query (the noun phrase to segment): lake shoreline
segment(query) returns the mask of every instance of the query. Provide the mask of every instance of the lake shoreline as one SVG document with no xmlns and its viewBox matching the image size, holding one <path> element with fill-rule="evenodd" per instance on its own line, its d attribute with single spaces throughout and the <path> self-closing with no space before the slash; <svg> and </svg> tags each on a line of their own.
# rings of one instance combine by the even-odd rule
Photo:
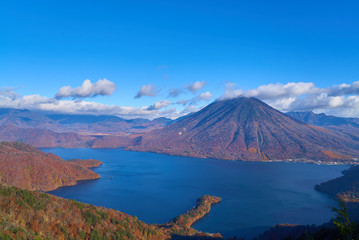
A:
<svg viewBox="0 0 359 240">
<path fill-rule="evenodd" d="M 207 194 L 214 196 L 221 196 L 223 201 L 201 220 L 194 223 L 193 228 L 203 232 L 219 232 L 225 237 L 242 236 L 242 232 L 246 230 L 246 236 L 256 236 L 258 227 L 275 225 L 279 223 L 306 224 L 321 224 L 328 221 L 332 217 L 332 213 L 327 206 L 334 205 L 334 201 L 327 196 L 314 190 L 314 185 L 341 175 L 341 171 L 349 168 L 344 165 L 319 165 L 306 163 L 262 162 L 225 161 L 208 158 L 207 159 L 166 155 L 153 153 L 126 151 L 122 149 L 91 149 L 87 148 L 75 149 L 52 148 L 47 150 L 65 159 L 76 158 L 95 158 L 100 160 L 105 164 L 94 170 L 102 176 L 95 181 L 84 181 L 75 186 L 61 188 L 49 193 L 56 195 L 99 206 L 116 209 L 137 217 L 147 223 L 163 224 L 193 207 L 193 202 L 200 196 Z"/>
</svg>

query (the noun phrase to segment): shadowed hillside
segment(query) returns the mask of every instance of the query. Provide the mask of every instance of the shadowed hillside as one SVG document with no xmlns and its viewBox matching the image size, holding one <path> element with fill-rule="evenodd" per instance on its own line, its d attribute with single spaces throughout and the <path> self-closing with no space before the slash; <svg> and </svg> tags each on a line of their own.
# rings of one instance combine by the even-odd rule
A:
<svg viewBox="0 0 359 240">
<path fill-rule="evenodd" d="M 355 166 L 343 171 L 343 176 L 321 183 L 315 186 L 315 190 L 326 193 L 334 197 L 338 197 L 347 202 L 359 202 L 359 166 Z"/>
</svg>

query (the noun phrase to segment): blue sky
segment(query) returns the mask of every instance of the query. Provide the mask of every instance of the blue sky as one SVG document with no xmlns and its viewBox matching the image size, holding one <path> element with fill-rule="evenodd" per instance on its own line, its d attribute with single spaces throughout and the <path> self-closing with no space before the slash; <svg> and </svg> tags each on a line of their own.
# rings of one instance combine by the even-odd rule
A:
<svg viewBox="0 0 359 240">
<path fill-rule="evenodd" d="M 114 114 L 125 117 L 146 117 L 151 118 L 161 116 L 175 117 L 200 108 L 216 99 L 242 95 L 256 97 L 283 111 L 298 110 L 310 110 L 343 116 L 359 116 L 359 82 L 359 29 L 359 2 L 351 1 L 182 1 L 28 1 L 5 0 L 0 2 L 0 107 L 28 108 L 36 110 L 99 114 Z M 96 85 L 92 85 L 84 92 L 79 87 L 88 79 L 94 84 L 100 80 L 108 79 Z M 66 96 L 55 97 L 63 86 L 68 86 Z M 180 93 L 175 97 L 168 94 L 175 89 Z M 148 89 L 147 93 L 138 95 L 141 88 Z"/>
</svg>

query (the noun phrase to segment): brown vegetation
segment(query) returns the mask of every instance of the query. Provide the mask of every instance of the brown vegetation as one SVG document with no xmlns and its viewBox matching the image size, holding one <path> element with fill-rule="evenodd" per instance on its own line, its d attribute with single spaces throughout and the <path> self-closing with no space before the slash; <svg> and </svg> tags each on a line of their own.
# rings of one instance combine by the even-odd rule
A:
<svg viewBox="0 0 359 240">
<path fill-rule="evenodd" d="M 211 234 L 202 233 L 190 228 L 179 226 L 175 223 L 170 226 L 166 226 L 150 225 L 138 220 L 137 218 L 112 209 L 108 209 L 78 202 L 35 191 L 36 192 L 21 189 L 2 184 L 0 184 L 0 239 L 104 239 L 144 239 L 148 240 L 153 239 L 172 239 L 173 236 L 192 236 L 194 240 L 198 237 L 206 236 L 206 239 L 211 239 Z M 201 198 L 200 205 L 207 205 L 210 200 L 218 198 L 207 196 Z M 217 235 L 212 239 L 219 239 Z"/>
<path fill-rule="evenodd" d="M 211 211 L 211 207 L 212 205 L 220 202 L 222 198 L 214 196 L 205 195 L 203 196 L 197 200 L 197 203 L 195 207 L 183 214 L 177 217 L 165 224 L 161 225 L 162 227 L 169 228 L 173 229 L 176 233 L 187 232 L 191 232 L 196 233 L 196 230 L 190 228 L 193 224 Z M 219 233 L 211 235 L 214 237 L 218 237 L 222 238 L 222 237 Z"/>
<path fill-rule="evenodd" d="M 50 191 L 62 186 L 75 185 L 78 180 L 96 179 L 101 176 L 86 167 L 98 167 L 101 163 L 99 160 L 80 160 L 66 161 L 56 155 L 49 153 L 45 153 L 27 144 L 14 142 L 0 142 L 0 182 L 30 190 L 35 190 Z"/>
</svg>

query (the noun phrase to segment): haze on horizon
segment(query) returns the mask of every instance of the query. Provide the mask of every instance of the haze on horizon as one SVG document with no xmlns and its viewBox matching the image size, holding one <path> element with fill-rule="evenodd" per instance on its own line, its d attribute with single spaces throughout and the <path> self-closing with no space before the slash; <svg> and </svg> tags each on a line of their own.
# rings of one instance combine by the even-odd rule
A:
<svg viewBox="0 0 359 240">
<path fill-rule="evenodd" d="M 340 116 L 359 117 L 359 31 L 359 4 L 355 1 L 253 1 L 249 2 L 231 1 L 155 1 L 87 1 L 83 3 L 68 1 L 1 1 L 0 6 L 1 33 L 0 42 L 0 108 L 18 108 L 57 113 L 111 115 L 127 118 L 139 117 L 152 119 L 160 116 L 175 118 L 202 108 L 214 100 L 240 96 L 255 97 L 282 111 L 314 111 Z"/>
</svg>

